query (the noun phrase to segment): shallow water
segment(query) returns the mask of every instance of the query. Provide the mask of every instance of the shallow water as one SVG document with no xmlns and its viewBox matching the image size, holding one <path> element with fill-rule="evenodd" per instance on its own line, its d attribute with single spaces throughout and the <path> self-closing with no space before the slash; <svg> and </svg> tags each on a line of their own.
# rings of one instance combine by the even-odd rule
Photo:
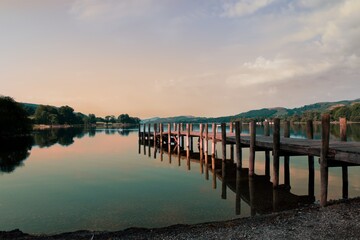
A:
<svg viewBox="0 0 360 240">
<path fill-rule="evenodd" d="M 259 176 L 250 182 L 246 176 L 248 151 L 243 149 L 244 168 L 243 172 L 236 172 L 229 162 L 225 167 L 218 163 L 218 169 L 214 172 L 202 165 L 195 159 L 189 162 L 182 156 L 179 162 L 177 154 L 169 155 L 166 148 L 161 155 L 158 149 L 154 159 L 154 148 L 146 146 L 139 146 L 137 129 L 124 131 L 108 129 L 89 130 L 75 129 L 59 129 L 55 130 L 36 131 L 31 141 L 3 144 L 1 148 L 0 189 L 0 230 L 11 230 L 17 228 L 29 233 L 51 233 L 73 231 L 82 229 L 95 230 L 119 230 L 130 227 L 159 227 L 183 223 L 195 223 L 224 220 L 281 210 L 287 207 L 286 200 L 290 201 L 292 206 L 297 206 L 299 199 L 308 198 L 299 196 L 308 194 L 308 180 L 307 157 L 291 157 L 290 164 L 291 180 L 291 190 L 272 191 L 270 179 L 259 175 L 264 175 L 264 153 L 256 153 L 255 173 Z M 342 197 L 342 181 L 341 168 L 331 168 L 329 175 L 329 199 L 338 199 Z M 349 197 L 360 196 L 360 179 L 358 167 L 349 167 Z M 319 200 L 319 165 L 315 158 L 315 184 L 313 201 Z M 280 171 L 280 182 L 284 182 L 283 171 Z M 350 138 L 356 140 L 356 134 L 352 134 Z M 293 131 L 292 136 L 302 135 Z M 221 181 L 224 174 L 226 181 Z M 219 154 L 221 146 L 217 146 Z"/>
</svg>

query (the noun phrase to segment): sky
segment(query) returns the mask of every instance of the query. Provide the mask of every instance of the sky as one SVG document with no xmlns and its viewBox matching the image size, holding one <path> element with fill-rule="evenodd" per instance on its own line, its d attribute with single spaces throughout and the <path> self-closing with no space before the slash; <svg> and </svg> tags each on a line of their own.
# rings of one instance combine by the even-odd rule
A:
<svg viewBox="0 0 360 240">
<path fill-rule="evenodd" d="M 317 102 L 360 98 L 360 0 L 130 0 L 0 0 L 0 95 L 11 96 L 17 101 L 58 106 L 68 105 L 85 114 L 93 113 L 98 116 L 115 115 L 125 113 L 142 118 L 188 115 L 213 117 L 237 114 L 248 110 L 272 107 L 297 107 Z"/>
</svg>

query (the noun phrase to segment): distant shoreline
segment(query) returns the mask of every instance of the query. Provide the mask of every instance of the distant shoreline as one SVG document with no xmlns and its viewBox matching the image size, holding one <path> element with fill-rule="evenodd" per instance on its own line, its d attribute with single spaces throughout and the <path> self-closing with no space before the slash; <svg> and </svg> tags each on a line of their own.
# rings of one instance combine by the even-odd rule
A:
<svg viewBox="0 0 360 240">
<path fill-rule="evenodd" d="M 96 128 L 97 127 L 106 127 L 117 128 L 121 128 L 138 127 L 138 124 L 132 124 L 114 123 L 110 124 L 100 123 L 96 123 L 98 124 L 93 124 L 87 125 L 83 124 L 73 125 L 63 124 L 65 125 L 54 125 L 38 124 L 34 124 L 33 126 L 33 130 L 55 129 L 65 128 L 82 127 L 92 127 Z"/>
</svg>

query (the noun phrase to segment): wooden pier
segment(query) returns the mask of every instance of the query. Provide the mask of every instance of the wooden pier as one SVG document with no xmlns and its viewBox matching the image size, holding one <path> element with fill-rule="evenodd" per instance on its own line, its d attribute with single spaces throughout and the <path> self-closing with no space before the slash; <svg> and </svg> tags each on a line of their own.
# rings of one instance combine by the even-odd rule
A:
<svg viewBox="0 0 360 240">
<path fill-rule="evenodd" d="M 346 185 L 343 189 L 343 197 L 347 197 L 347 171 L 348 166 L 353 166 L 360 165 L 360 142 L 346 142 L 346 120 L 340 119 L 340 129 L 341 141 L 330 141 L 330 117 L 327 113 L 322 116 L 322 140 L 313 140 L 313 125 L 311 121 L 307 121 L 307 139 L 290 138 L 290 130 L 289 122 L 284 121 L 284 135 L 280 137 L 280 119 L 274 119 L 272 137 L 269 133 L 269 122 L 264 122 L 264 135 L 256 135 L 256 124 L 253 120 L 249 125 L 249 134 L 242 134 L 241 127 L 241 123 L 237 121 L 230 123 L 228 132 L 226 123 L 221 123 L 220 133 L 217 133 L 217 124 L 211 124 L 212 132 L 208 131 L 209 127 L 208 124 L 199 124 L 199 131 L 193 131 L 193 124 L 167 124 L 167 131 L 164 133 L 164 124 L 153 124 L 153 132 L 149 123 L 139 128 L 139 139 L 143 143 L 145 151 L 145 142 L 148 146 L 152 145 L 155 148 L 167 146 L 169 153 L 177 152 L 179 156 L 182 149 L 185 150 L 188 161 L 190 161 L 190 153 L 193 152 L 193 138 L 198 138 L 199 156 L 199 161 L 204 161 L 205 165 L 211 167 L 212 171 L 216 169 L 216 143 L 220 142 L 222 147 L 221 161 L 234 160 L 234 154 L 236 163 L 232 167 L 235 169 L 242 169 L 242 148 L 249 148 L 249 153 L 248 176 L 251 177 L 255 176 L 255 155 L 257 151 L 265 151 L 265 175 L 270 177 L 270 151 L 272 152 L 273 166 L 272 181 L 272 185 L 275 189 L 279 187 L 279 165 L 280 157 L 284 156 L 285 180 L 285 185 L 289 185 L 290 177 L 289 168 L 290 156 L 308 156 L 309 172 L 309 193 L 314 191 L 310 184 L 310 180 L 314 181 L 314 157 L 320 157 L 320 202 L 321 206 L 325 206 L 327 202 L 328 178 L 328 168 L 337 166 L 342 167 L 343 177 L 343 185 Z M 227 157 L 226 145 L 230 145 L 230 158 Z M 208 149 L 208 141 L 211 141 L 211 148 Z"/>
</svg>

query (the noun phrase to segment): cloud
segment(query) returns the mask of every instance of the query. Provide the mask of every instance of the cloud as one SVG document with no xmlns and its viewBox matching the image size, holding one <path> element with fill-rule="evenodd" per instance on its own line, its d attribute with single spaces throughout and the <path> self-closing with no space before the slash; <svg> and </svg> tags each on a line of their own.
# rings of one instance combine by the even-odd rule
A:
<svg viewBox="0 0 360 240">
<path fill-rule="evenodd" d="M 71 6 L 69 12 L 78 18 L 83 20 L 90 19 L 103 18 L 112 20 L 114 19 L 126 17 L 135 17 L 145 15 L 151 10 L 149 9 L 155 9 L 153 4 L 153 0 L 90 0 L 75 0 Z"/>
<path fill-rule="evenodd" d="M 274 84 L 278 82 L 290 80 L 297 79 L 307 76 L 321 73 L 328 70 L 331 66 L 331 63 L 325 61 L 323 62 L 312 62 L 312 61 L 305 63 L 296 62 L 295 60 L 277 57 L 271 60 L 265 58 L 261 56 L 251 62 L 246 62 L 239 68 L 238 72 L 228 77 L 227 81 L 227 85 L 240 87 L 259 84 L 270 83 Z"/>
<path fill-rule="evenodd" d="M 274 0 L 240 0 L 235 3 L 225 3 L 223 7 L 224 7 L 225 13 L 224 11 L 223 16 L 232 17 L 239 17 L 249 15 L 254 13 L 261 9 L 266 7 L 270 5 L 270 4 L 274 2 Z"/>
</svg>

